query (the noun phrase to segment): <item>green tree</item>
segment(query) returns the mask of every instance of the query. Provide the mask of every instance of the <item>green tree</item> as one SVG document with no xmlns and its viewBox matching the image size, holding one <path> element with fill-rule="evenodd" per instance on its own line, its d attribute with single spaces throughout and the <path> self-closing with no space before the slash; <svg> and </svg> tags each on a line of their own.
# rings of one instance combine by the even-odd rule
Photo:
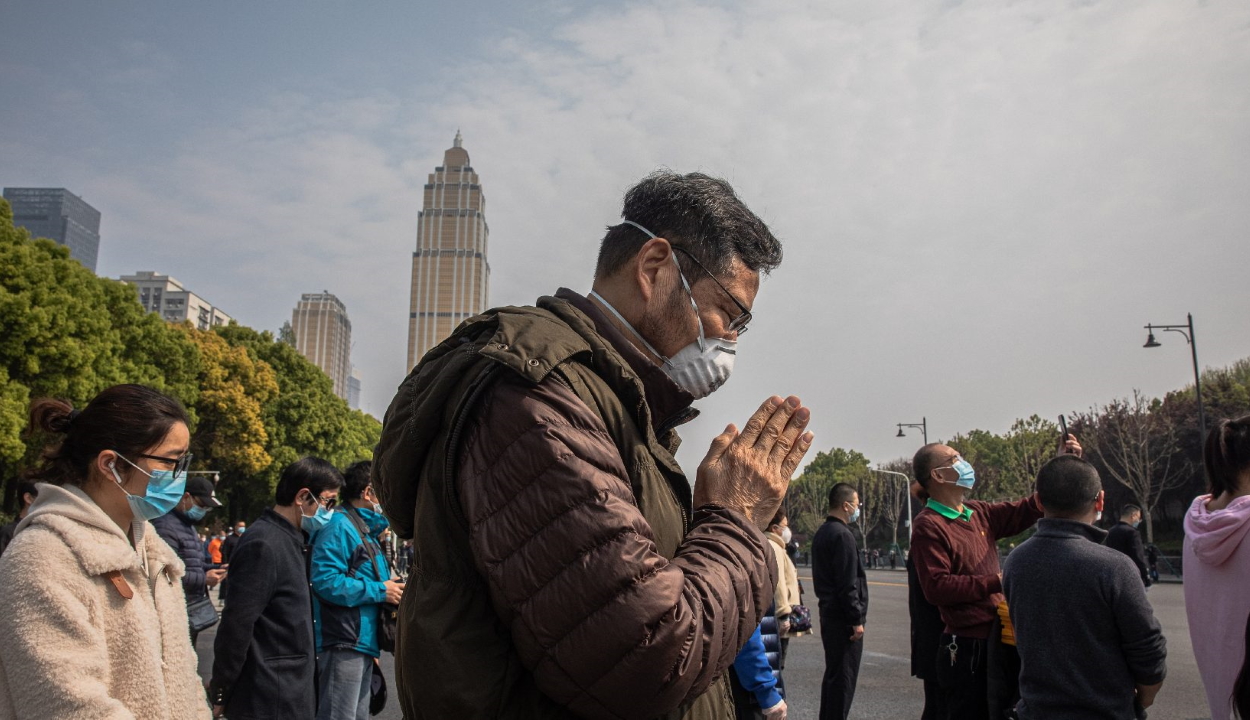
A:
<svg viewBox="0 0 1250 720">
<path fill-rule="evenodd" d="M 869 460 L 858 451 L 834 448 L 827 452 L 818 452 L 801 473 L 791 484 L 786 499 L 787 514 L 793 531 L 811 537 L 822 522 L 828 509 L 828 492 L 837 482 L 847 482 L 857 486 L 869 468 Z"/>
</svg>

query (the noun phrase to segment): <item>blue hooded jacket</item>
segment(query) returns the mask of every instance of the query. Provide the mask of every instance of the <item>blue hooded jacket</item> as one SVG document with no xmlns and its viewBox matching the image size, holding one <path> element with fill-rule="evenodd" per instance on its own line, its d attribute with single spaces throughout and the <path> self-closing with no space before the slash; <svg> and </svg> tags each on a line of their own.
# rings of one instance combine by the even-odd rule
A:
<svg viewBox="0 0 1250 720">
<path fill-rule="evenodd" d="M 349 649 L 374 657 L 379 657 L 378 630 L 380 606 L 386 599 L 385 582 L 392 576 L 376 537 L 387 527 L 386 518 L 370 509 L 345 508 L 335 512 L 327 525 L 316 533 L 312 540 L 311 583 L 313 595 L 316 653 L 329 649 Z M 368 539 L 362 537 L 349 513 L 358 513 L 368 528 Z"/>
</svg>

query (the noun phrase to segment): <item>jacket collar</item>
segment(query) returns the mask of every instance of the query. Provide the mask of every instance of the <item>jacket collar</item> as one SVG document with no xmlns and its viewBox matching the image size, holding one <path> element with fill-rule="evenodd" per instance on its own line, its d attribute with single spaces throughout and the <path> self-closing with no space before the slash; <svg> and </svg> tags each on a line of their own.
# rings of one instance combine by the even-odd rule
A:
<svg viewBox="0 0 1250 720">
<path fill-rule="evenodd" d="M 126 533 L 79 487 L 39 484 L 39 494 L 21 526 L 41 526 L 57 534 L 74 555 L 85 573 L 92 576 L 127 570 L 143 573 L 139 552 L 145 553 L 149 578 L 163 571 L 175 581 L 185 574 L 185 565 L 147 522 L 139 548 L 132 547 Z"/>
<path fill-rule="evenodd" d="M 695 398 L 676 383 L 633 344 L 607 317 L 596 305 L 587 298 L 566 288 L 561 288 L 554 297 L 566 301 L 589 318 L 595 331 L 605 339 L 621 356 L 642 382 L 654 430 L 658 436 L 665 430 L 688 422 L 698 415 L 698 411 L 691 407 Z"/>
<path fill-rule="evenodd" d="M 1085 539 L 1100 544 L 1106 539 L 1108 532 L 1087 523 L 1075 520 L 1056 518 L 1042 518 L 1037 521 L 1037 529 L 1036 536 L 1066 539 Z"/>
</svg>

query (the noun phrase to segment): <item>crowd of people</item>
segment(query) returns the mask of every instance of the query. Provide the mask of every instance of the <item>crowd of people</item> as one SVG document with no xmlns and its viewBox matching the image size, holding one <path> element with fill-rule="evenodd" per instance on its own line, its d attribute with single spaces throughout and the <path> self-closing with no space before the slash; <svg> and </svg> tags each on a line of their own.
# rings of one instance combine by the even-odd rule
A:
<svg viewBox="0 0 1250 720">
<path fill-rule="evenodd" d="M 205 476 L 191 474 L 189 418 L 177 401 L 143 385 L 115 385 L 78 410 L 55 398 L 32 402 L 31 425 L 54 438 L 22 489 L 21 519 L 0 537 L 0 718 L 367 718 L 382 651 L 395 653 L 395 696 L 405 718 L 787 718 L 783 673 L 790 640 L 814 630 L 792 558 L 789 520 L 780 507 L 789 482 L 812 444 L 811 411 L 796 397 L 769 396 L 741 427 L 730 423 L 712 441 L 692 484 L 675 460 L 678 427 L 698 414 L 692 406 L 728 380 L 764 274 L 781 264 L 781 244 L 724 180 L 659 171 L 627 192 L 621 222 L 606 231 L 589 294 L 562 289 L 531 307 L 499 308 L 470 319 L 418 363 L 388 409 L 374 458 L 343 468 L 310 456 L 283 468 L 269 509 L 205 540 L 196 531 L 221 504 Z M 923 680 L 926 719 L 1143 718 L 1166 678 L 1166 643 L 1147 597 L 1135 508 L 1125 508 L 1111 541 L 1093 524 L 1105 509 L 1101 481 L 1075 437 L 1064 436 L 1029 497 L 1002 503 L 970 499 L 976 471 L 954 448 L 936 442 L 920 448 L 913 459 L 914 493 L 923 503 L 906 560 L 912 609 L 913 673 Z M 1196 499 L 1185 520 L 1185 594 L 1193 645 L 1214 719 L 1247 712 L 1246 642 L 1250 642 L 1250 543 L 1250 416 L 1218 424 L 1205 443 L 1211 494 Z M 811 542 L 812 581 L 825 660 L 820 717 L 849 718 L 871 625 L 866 567 L 882 557 L 862 555 L 852 530 L 861 510 L 856 487 L 840 483 L 829 490 L 827 518 Z M 205 683 L 197 674 L 196 637 L 216 624 L 213 664 Z M 996 542 L 1036 528 L 1001 567 Z M 208 591 L 220 584 L 220 616 Z"/>
</svg>

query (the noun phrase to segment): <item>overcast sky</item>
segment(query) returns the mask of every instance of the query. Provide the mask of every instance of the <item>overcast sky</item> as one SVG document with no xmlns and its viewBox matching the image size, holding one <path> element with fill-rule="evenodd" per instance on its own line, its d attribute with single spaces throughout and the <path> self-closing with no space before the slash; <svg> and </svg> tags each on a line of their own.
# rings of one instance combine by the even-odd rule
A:
<svg viewBox="0 0 1250 720">
<path fill-rule="evenodd" d="M 380 417 L 405 369 L 410 266 L 422 187 L 459 127 L 487 196 L 493 304 L 524 304 L 561 286 L 586 291 L 603 227 L 618 221 L 623 190 L 657 166 L 727 177 L 784 242 L 785 262 L 763 285 L 734 376 L 686 430 L 681 460 L 692 472 L 712 436 L 730 421 L 741 423 L 768 393 L 798 393 L 812 409 L 817 448 L 852 447 L 881 462 L 912 453 L 920 438 L 896 439 L 895 423 L 928 420 L 931 440 L 974 428 L 1004 432 L 1016 417 L 1078 411 L 1139 389 L 1156 396 L 1193 380 L 1188 350 L 1179 334 L 1161 335 L 1165 347 L 1144 351 L 1145 323 L 1182 323 L 1194 313 L 1201 364 L 1220 367 L 1250 354 L 1250 9 L 1243 0 L 1059 2 L 707 2 L 531 3 L 80 2 L 0 0 L 0 186 L 67 186 L 102 212 L 99 273 L 112 277 L 147 268 L 172 275 L 246 325 L 276 331 L 303 292 L 332 291 L 346 303 L 353 326 L 353 361 L 364 374 L 364 409 Z"/>
</svg>

